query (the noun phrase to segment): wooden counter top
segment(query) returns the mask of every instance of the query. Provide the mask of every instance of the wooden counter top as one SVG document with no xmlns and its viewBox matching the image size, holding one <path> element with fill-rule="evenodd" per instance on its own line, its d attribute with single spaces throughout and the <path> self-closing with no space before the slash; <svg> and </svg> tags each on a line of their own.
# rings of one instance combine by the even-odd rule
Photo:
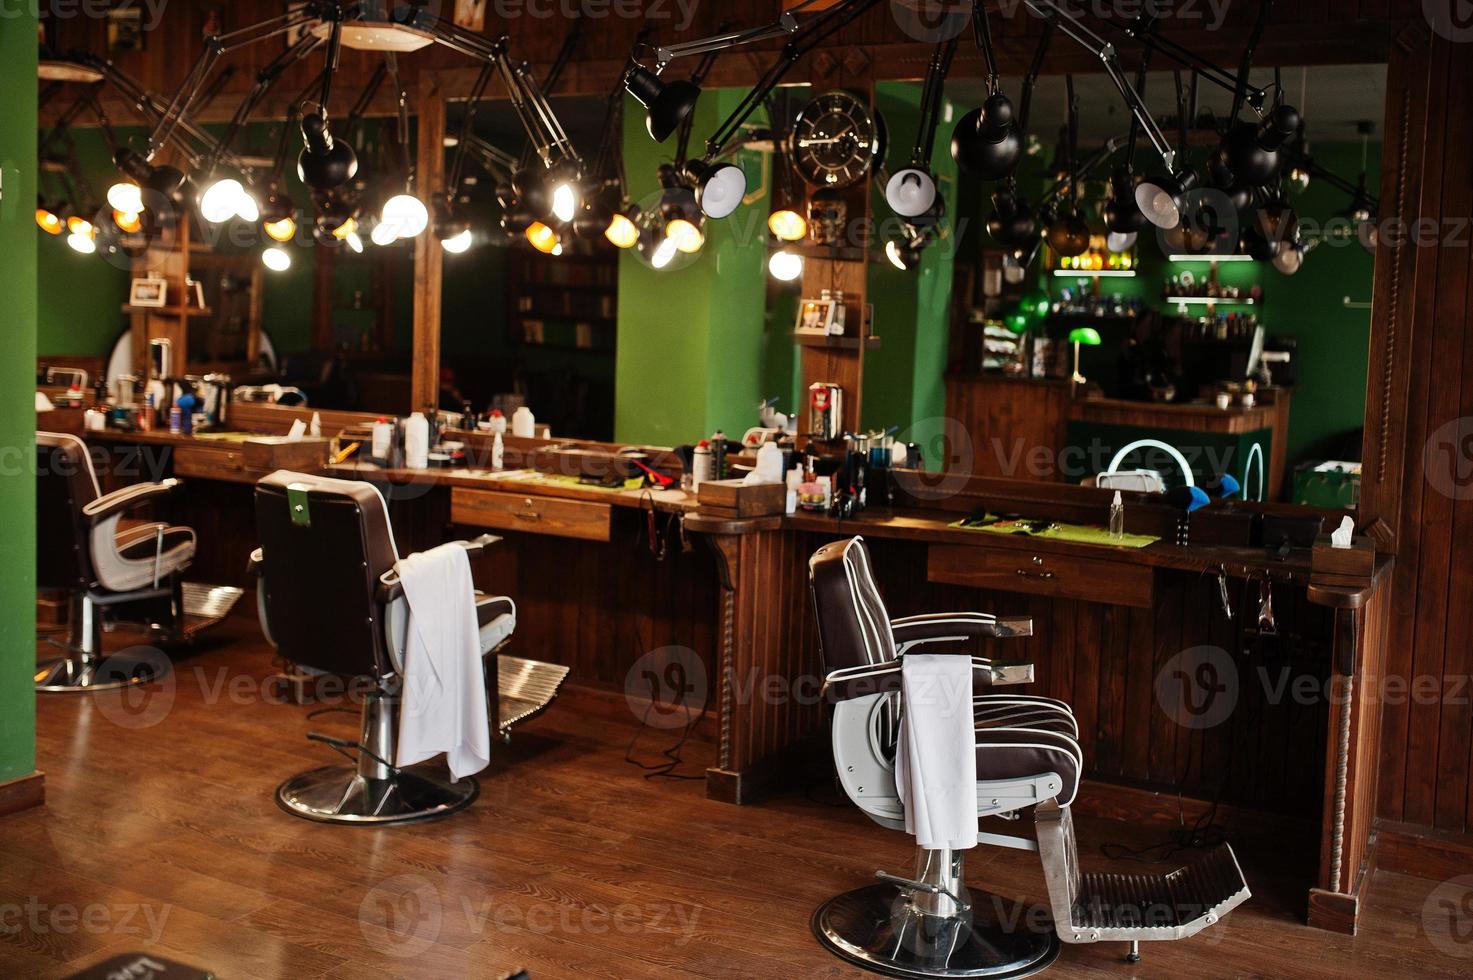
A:
<svg viewBox="0 0 1473 980">
<path fill-rule="evenodd" d="M 513 474 L 526 471 L 492 471 L 461 467 L 418 469 L 398 468 L 390 469 L 363 462 L 350 462 L 327 467 L 324 474 L 340 478 L 379 481 L 401 486 L 416 485 L 458 487 L 514 494 L 557 498 L 635 508 L 648 507 L 651 500 L 657 510 L 688 512 L 696 509 L 696 497 L 681 490 L 646 490 L 642 489 L 610 490 L 519 478 Z"/>
<path fill-rule="evenodd" d="M 1273 427 L 1278 411 L 1274 404 L 1257 404 L 1250 408 L 1235 405 L 1225 409 L 1206 403 L 1158 403 L 1104 398 L 1079 399 L 1072 403 L 1070 417 L 1079 421 L 1155 428 L 1242 434 Z"/>
</svg>

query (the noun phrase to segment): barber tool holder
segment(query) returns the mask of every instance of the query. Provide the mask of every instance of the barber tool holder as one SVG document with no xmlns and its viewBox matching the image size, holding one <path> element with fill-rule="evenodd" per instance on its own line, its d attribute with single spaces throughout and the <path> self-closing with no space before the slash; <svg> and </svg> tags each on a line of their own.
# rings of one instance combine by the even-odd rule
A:
<svg viewBox="0 0 1473 980">
<path fill-rule="evenodd" d="M 1330 534 L 1321 534 L 1316 537 L 1311 550 L 1311 569 L 1315 581 L 1322 584 L 1360 588 L 1369 586 L 1374 573 L 1376 556 L 1374 540 L 1366 536 L 1353 535 L 1350 548 L 1336 548 L 1332 546 Z"/>
</svg>

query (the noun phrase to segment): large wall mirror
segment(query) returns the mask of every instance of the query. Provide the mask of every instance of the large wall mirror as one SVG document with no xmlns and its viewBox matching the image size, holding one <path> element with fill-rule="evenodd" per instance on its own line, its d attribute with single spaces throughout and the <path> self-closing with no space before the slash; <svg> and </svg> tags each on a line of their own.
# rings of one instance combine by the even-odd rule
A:
<svg viewBox="0 0 1473 980">
<path fill-rule="evenodd" d="M 947 373 L 947 412 L 971 436 L 970 469 L 979 474 L 1051 481 L 1124 483 L 1136 471 L 1147 484 L 1204 486 L 1231 475 L 1246 499 L 1352 509 L 1357 504 L 1370 328 L 1370 306 L 1386 65 L 1255 68 L 1252 81 L 1302 111 L 1302 126 L 1279 151 L 1287 160 L 1270 192 L 1246 199 L 1203 188 L 1186 195 L 1193 214 L 1177 233 L 1148 226 L 1132 239 L 1106 229 L 1113 173 L 1127 158 L 1125 145 L 1101 157 L 1102 145 L 1127 134 L 1130 118 L 1105 74 L 1073 76 L 1075 136 L 1070 148 L 1069 84 L 1063 76 L 1040 77 L 1033 97 L 1028 152 L 1017 176 L 1018 222 L 1037 221 L 1045 242 L 1027 266 L 987 228 L 1001 218 L 992 186 L 963 179 L 958 214 L 970 219 L 957 248 Z M 1184 142 L 1192 165 L 1202 174 L 1220 143 L 1215 123 L 1229 113 L 1232 92 L 1164 70 L 1146 78 L 1145 101 L 1172 143 Z M 975 105 L 985 94 L 980 81 L 957 80 L 946 91 L 957 105 Z M 1135 173 L 1158 174 L 1160 159 L 1143 136 L 1135 149 Z M 1070 228 L 1067 202 L 1071 159 L 1081 228 Z M 1016 94 L 1021 82 L 1009 78 L 1003 88 Z"/>
</svg>

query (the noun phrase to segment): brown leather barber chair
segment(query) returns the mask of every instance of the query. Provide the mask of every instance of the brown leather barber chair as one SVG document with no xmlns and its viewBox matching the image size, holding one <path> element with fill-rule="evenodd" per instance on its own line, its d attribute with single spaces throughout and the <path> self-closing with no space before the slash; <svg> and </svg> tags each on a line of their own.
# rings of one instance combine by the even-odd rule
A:
<svg viewBox="0 0 1473 980">
<path fill-rule="evenodd" d="M 928 704 L 908 706 L 903 699 L 902 662 L 909 652 L 951 654 L 972 660 L 976 817 L 1016 818 L 1033 808 L 1036 838 L 978 830 L 976 844 L 1036 851 L 1041 859 L 1049 900 L 1050 927 L 1029 927 L 1043 916 L 1010 912 L 1004 900 L 965 886 L 964 849 L 917 847 L 913 878 L 876 871 L 877 882 L 823 902 L 811 920 L 817 939 L 835 954 L 868 970 L 896 977 L 985 977 L 997 980 L 1027 976 L 1047 968 L 1058 957 L 1061 943 L 1128 942 L 1128 960 L 1138 960 L 1140 941 L 1184 939 L 1206 929 L 1250 896 L 1231 847 L 1220 843 L 1189 865 L 1166 874 L 1089 873 L 1080 868 L 1071 814 L 1084 766 L 1077 725 L 1069 707 L 1061 701 L 997 691 L 1002 686 L 1033 681 L 1033 665 L 970 656 L 963 647 L 977 637 L 1031 636 L 1032 620 L 1002 618 L 979 612 L 942 613 L 890 619 L 875 581 L 870 555 L 861 537 L 822 546 L 810 559 L 810 579 L 826 672 L 825 695 L 833 703 L 832 746 L 838 777 L 851 801 L 882 827 L 904 831 L 906 811 L 896 785 L 894 766 L 900 722 L 906 710 L 928 711 Z"/>
<path fill-rule="evenodd" d="M 429 763 L 401 769 L 395 766 L 401 682 L 408 629 L 408 606 L 394 566 L 399 558 L 385 500 L 375 485 L 280 470 L 256 483 L 255 510 L 261 545 L 250 559 L 258 578 L 257 597 L 262 629 L 284 659 L 313 671 L 347 677 L 366 686 L 358 742 L 312 733 L 307 736 L 345 754 L 354 764 L 323 767 L 293 777 L 277 787 L 276 800 L 289 813 L 326 823 L 390 824 L 443 816 L 469 805 L 479 793 L 475 779 L 468 777 L 452 783 Z M 480 645 L 486 672 L 491 733 L 506 739 L 512 726 L 543 711 L 556 696 L 568 668 L 499 654 L 516 629 L 516 608 L 511 598 L 476 594 Z M 497 538 L 458 542 L 474 557 Z"/>
<path fill-rule="evenodd" d="M 195 555 L 195 536 L 192 528 L 160 522 L 135 522 L 123 528 L 123 517 L 138 507 L 163 500 L 182 484 L 177 480 L 135 484 L 102 494 L 85 444 L 73 434 L 37 432 L 37 586 L 39 592 L 64 592 L 70 596 L 69 627 L 64 656 L 38 664 L 35 683 L 39 691 L 58 692 L 113 689 L 156 680 L 168 672 L 170 662 L 157 650 L 102 656 L 103 610 L 123 606 L 136 613 L 164 639 L 176 638 L 184 619 L 184 606 L 180 577 Z"/>
</svg>

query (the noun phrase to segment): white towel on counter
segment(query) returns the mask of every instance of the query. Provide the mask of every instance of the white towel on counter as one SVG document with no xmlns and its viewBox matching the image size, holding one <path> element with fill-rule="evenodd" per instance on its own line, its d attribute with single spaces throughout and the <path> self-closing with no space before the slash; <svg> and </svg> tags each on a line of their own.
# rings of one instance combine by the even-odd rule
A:
<svg viewBox="0 0 1473 980">
<path fill-rule="evenodd" d="M 906 829 L 922 848 L 968 849 L 977 844 L 976 764 L 972 693 L 972 666 L 970 656 L 907 653 L 902 662 L 902 714 L 895 763 L 897 789 L 905 810 Z"/>
<path fill-rule="evenodd" d="M 399 560 L 396 564 L 409 609 L 396 766 L 408 766 L 444 752 L 453 779 L 478 772 L 489 764 L 490 732 L 474 590 L 468 555 L 460 544 L 449 543 Z"/>
</svg>

